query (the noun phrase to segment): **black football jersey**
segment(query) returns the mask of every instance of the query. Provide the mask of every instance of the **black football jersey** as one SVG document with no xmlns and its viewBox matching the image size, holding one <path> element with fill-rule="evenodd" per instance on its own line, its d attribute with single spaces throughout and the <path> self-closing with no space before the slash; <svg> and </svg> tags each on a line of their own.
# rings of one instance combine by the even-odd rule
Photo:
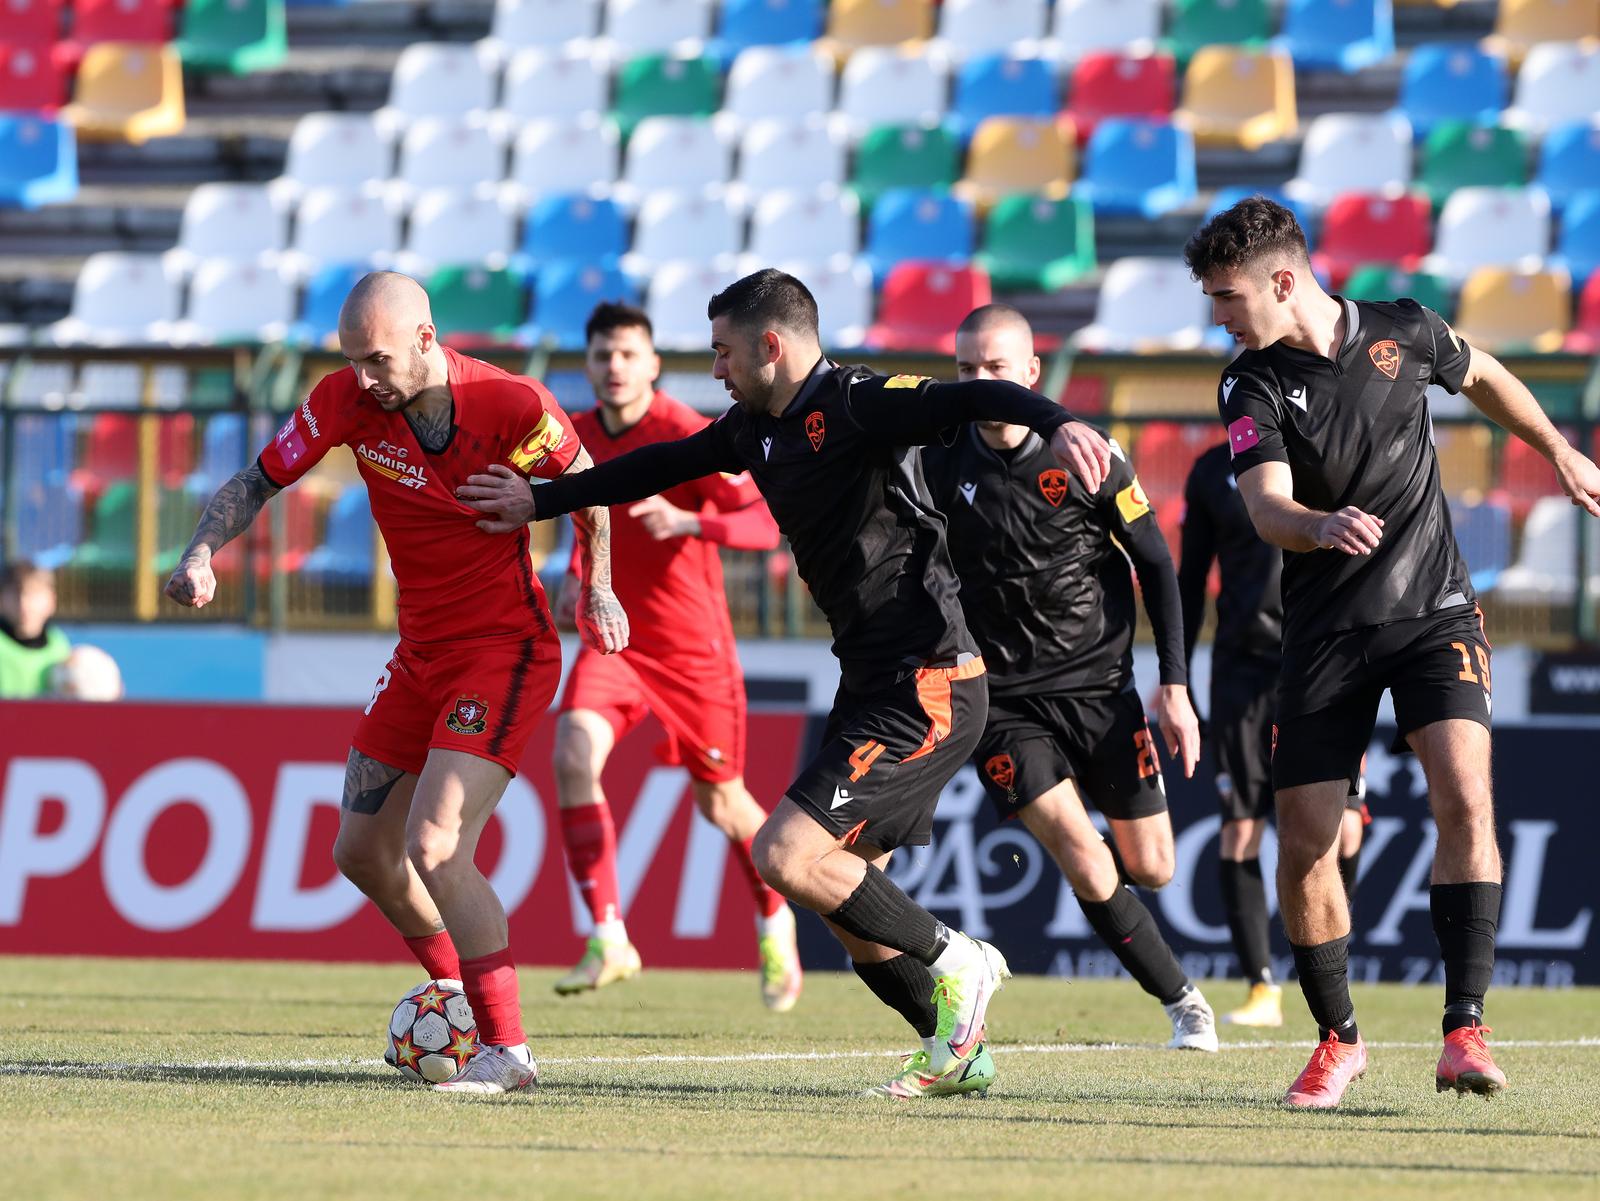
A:
<svg viewBox="0 0 1600 1201">
<path fill-rule="evenodd" d="M 1438 315 L 1409 298 L 1392 302 L 1345 301 L 1347 330 L 1336 359 L 1282 344 L 1243 352 L 1222 372 L 1218 398 L 1237 476 L 1266 461 L 1286 462 L 1292 470 L 1294 499 L 1310 508 L 1329 512 L 1351 505 L 1385 521 L 1381 541 L 1372 554 L 1354 556 L 1330 549 L 1285 553 L 1282 579 L 1285 644 L 1293 644 L 1339 632 L 1422 616 L 1476 597 L 1453 532 L 1433 444 L 1425 389 L 1437 382 L 1454 394 L 1462 386 L 1471 350 Z"/>
<path fill-rule="evenodd" d="M 961 583 L 961 600 L 971 629 L 983 651 L 993 694 L 1047 691 L 1093 696 L 1117 694 L 1131 685 L 1136 604 L 1130 561 L 1136 570 L 1156 635 L 1163 684 L 1187 683 L 1176 578 L 1169 551 L 1150 504 L 1120 448 L 1113 446 L 1111 469 L 1102 487 L 1093 494 L 1059 467 L 1044 440 L 1032 434 L 1015 450 L 996 450 L 984 442 L 976 426 L 966 426 L 948 446 L 930 446 L 922 452 L 930 491 L 946 515 L 951 556 Z"/>
<path fill-rule="evenodd" d="M 1250 518 L 1233 473 L 1226 443 L 1210 448 L 1195 462 L 1185 483 L 1178 582 L 1182 605 L 1186 656 L 1191 656 L 1204 618 L 1208 577 L 1213 561 L 1220 567 L 1221 587 L 1216 600 L 1217 620 L 1213 646 L 1217 655 L 1278 661 L 1281 651 L 1283 613 L 1280 590 L 1283 555 L 1281 550 L 1260 538 Z"/>
</svg>

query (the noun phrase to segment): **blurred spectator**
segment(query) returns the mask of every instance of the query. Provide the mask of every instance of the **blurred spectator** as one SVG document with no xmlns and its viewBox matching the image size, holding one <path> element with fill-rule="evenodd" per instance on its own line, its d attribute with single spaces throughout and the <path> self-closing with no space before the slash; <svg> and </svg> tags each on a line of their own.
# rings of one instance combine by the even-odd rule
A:
<svg viewBox="0 0 1600 1201">
<path fill-rule="evenodd" d="M 72 650 L 65 635 L 51 622 L 57 603 L 54 573 L 27 560 L 17 560 L 0 568 L 0 699 L 30 698 L 50 694 L 53 668 L 67 660 Z"/>
</svg>

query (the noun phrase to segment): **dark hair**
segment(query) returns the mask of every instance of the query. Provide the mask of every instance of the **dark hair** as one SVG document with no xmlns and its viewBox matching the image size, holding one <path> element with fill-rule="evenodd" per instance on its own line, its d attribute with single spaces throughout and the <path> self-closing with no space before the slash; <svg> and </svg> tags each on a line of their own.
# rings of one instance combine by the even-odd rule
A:
<svg viewBox="0 0 1600 1201">
<path fill-rule="evenodd" d="M 1217 270 L 1231 270 L 1255 265 L 1270 258 L 1273 271 L 1287 265 L 1304 266 L 1309 264 L 1305 235 L 1291 210 L 1267 198 L 1257 195 L 1242 200 L 1215 216 L 1190 237 L 1184 248 L 1184 258 L 1194 278 L 1201 280 Z"/>
<path fill-rule="evenodd" d="M 988 328 L 1006 325 L 1018 326 L 1032 336 L 1032 328 L 1026 317 L 1016 308 L 1007 304 L 995 302 L 980 306 L 971 311 L 962 321 L 957 329 L 956 334 L 966 334 L 975 333 Z"/>
<path fill-rule="evenodd" d="M 653 326 L 647 314 L 642 308 L 621 301 L 603 301 L 596 305 L 587 320 L 585 327 L 585 343 L 591 342 L 597 334 L 608 334 L 622 328 L 642 328 L 653 343 Z"/>
<path fill-rule="evenodd" d="M 819 323 L 818 307 L 810 290 L 796 277 L 773 268 L 767 268 L 741 278 L 711 298 L 707 308 L 708 320 L 727 314 L 738 327 L 780 328 L 796 334 L 818 337 Z"/>
<path fill-rule="evenodd" d="M 40 566 L 25 558 L 18 558 L 0 565 L 0 592 L 19 590 L 24 581 L 32 577 L 41 575 L 53 580 L 54 574 L 50 569 Z"/>
</svg>

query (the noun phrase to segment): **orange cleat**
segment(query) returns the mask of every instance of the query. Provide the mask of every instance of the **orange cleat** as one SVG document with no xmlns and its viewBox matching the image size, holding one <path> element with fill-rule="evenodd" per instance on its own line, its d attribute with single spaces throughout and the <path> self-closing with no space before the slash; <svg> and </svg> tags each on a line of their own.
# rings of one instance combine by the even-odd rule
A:
<svg viewBox="0 0 1600 1201">
<path fill-rule="evenodd" d="M 1367 1065 L 1366 1045 L 1359 1037 L 1354 1045 L 1343 1043 L 1331 1035 L 1317 1045 L 1308 1064 L 1291 1087 L 1283 1100 L 1287 1106 L 1299 1108 L 1334 1108 L 1340 1103 L 1347 1087 L 1364 1073 Z"/>
<path fill-rule="evenodd" d="M 1507 1087 L 1506 1075 L 1495 1065 L 1483 1037 L 1492 1032 L 1487 1026 L 1461 1027 L 1445 1036 L 1443 1052 L 1436 1068 L 1436 1087 L 1439 1093 L 1453 1088 L 1457 1093 L 1471 1092 L 1484 1096 L 1491 1096 Z"/>
</svg>

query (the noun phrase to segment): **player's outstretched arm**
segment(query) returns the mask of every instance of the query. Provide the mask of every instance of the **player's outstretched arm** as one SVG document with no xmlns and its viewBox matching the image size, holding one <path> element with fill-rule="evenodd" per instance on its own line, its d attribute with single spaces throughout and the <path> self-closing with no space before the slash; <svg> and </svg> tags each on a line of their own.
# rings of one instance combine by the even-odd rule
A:
<svg viewBox="0 0 1600 1201">
<path fill-rule="evenodd" d="M 1545 456 L 1553 465 L 1563 489 L 1573 503 L 1600 518 L 1600 468 L 1568 442 L 1550 421 L 1528 388 L 1492 355 L 1472 346 L 1468 368 L 1460 390 L 1481 412 Z"/>
<path fill-rule="evenodd" d="M 236 474 L 219 489 L 202 513 L 194 536 L 167 584 L 164 594 L 181 605 L 202 608 L 214 598 L 217 583 L 210 563 L 214 553 L 248 528 L 265 503 L 281 489 L 269 481 L 257 461 Z"/>
<path fill-rule="evenodd" d="M 1293 499 L 1291 471 L 1287 463 L 1268 461 L 1251 468 L 1236 478 L 1254 527 L 1263 540 L 1287 550 L 1303 553 L 1321 549 L 1330 549 L 1353 555 L 1368 555 L 1377 547 L 1382 538 L 1383 520 L 1351 506 L 1329 513 L 1308 508 Z"/>
<path fill-rule="evenodd" d="M 580 637 L 587 646 L 604 654 L 614 654 L 626 648 L 629 638 L 628 619 L 611 586 L 610 509 L 602 505 L 585 507 L 574 511 L 580 586 L 575 618 Z M 586 450 L 581 449 L 562 477 L 593 470 L 595 464 Z"/>
</svg>

